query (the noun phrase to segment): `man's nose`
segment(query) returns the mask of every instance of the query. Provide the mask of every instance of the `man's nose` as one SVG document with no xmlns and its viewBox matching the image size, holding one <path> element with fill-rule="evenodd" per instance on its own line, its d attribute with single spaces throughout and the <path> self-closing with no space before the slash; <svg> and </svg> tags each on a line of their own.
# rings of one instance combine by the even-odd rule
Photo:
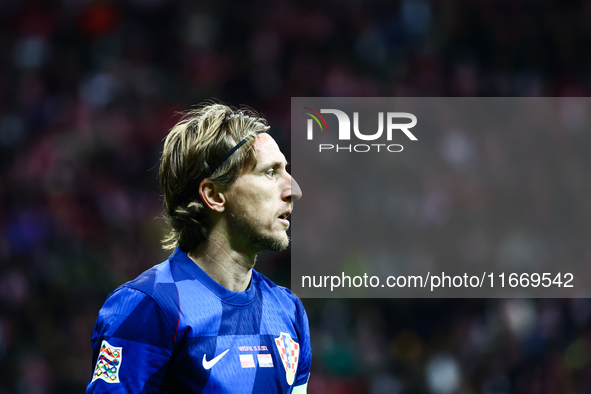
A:
<svg viewBox="0 0 591 394">
<path fill-rule="evenodd" d="M 301 189 L 299 185 L 294 178 L 290 175 L 290 184 L 288 189 L 284 197 L 285 200 L 293 202 L 298 200 L 302 197 L 302 193 Z"/>
</svg>

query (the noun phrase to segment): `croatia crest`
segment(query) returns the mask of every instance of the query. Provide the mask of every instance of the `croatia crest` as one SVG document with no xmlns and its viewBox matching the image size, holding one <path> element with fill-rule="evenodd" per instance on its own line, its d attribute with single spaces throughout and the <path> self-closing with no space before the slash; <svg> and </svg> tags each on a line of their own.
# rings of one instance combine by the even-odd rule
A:
<svg viewBox="0 0 591 394">
<path fill-rule="evenodd" d="M 288 384 L 292 385 L 294 381 L 295 375 L 297 368 L 299 357 L 299 344 L 291 339 L 290 334 L 281 332 L 279 337 L 274 339 L 284 367 L 286 371 L 286 379 Z"/>
<path fill-rule="evenodd" d="M 122 360 L 122 347 L 116 347 L 112 346 L 105 340 L 103 340 L 93 376 L 91 383 L 98 379 L 102 379 L 108 383 L 119 383 L 120 381 L 118 375 Z"/>
</svg>

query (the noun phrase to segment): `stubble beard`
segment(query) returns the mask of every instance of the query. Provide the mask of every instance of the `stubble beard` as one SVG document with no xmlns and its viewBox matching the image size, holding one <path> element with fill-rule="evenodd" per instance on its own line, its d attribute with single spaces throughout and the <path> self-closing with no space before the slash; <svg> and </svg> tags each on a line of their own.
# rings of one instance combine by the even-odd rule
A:
<svg viewBox="0 0 591 394">
<path fill-rule="evenodd" d="M 258 251 L 284 251 L 289 245 L 289 238 L 286 234 L 284 237 L 275 237 L 271 235 L 265 234 L 261 232 L 262 224 L 255 218 L 249 218 L 246 214 L 230 213 L 230 225 L 235 234 L 244 237 L 253 248 Z"/>
</svg>

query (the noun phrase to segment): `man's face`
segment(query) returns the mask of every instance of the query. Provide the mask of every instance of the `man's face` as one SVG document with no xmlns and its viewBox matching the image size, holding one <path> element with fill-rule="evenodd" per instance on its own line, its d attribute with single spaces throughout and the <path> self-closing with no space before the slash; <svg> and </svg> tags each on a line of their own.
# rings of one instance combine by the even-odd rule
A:
<svg viewBox="0 0 591 394">
<path fill-rule="evenodd" d="M 230 238 L 237 248 L 250 248 L 257 252 L 261 250 L 285 250 L 290 242 L 286 232 L 290 224 L 287 218 L 291 213 L 293 208 L 293 202 L 301 198 L 301 190 L 286 169 L 287 162 L 274 139 L 266 133 L 257 135 L 254 146 L 257 153 L 257 164 L 255 168 L 246 170 L 241 174 L 227 192 L 227 208 Z"/>
</svg>

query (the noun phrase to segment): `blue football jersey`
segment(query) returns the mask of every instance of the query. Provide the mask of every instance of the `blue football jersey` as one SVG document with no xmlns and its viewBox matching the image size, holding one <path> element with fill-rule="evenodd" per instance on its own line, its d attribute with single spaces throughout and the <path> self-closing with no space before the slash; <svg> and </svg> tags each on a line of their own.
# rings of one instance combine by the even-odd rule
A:
<svg viewBox="0 0 591 394">
<path fill-rule="evenodd" d="M 253 269 L 250 287 L 244 292 L 230 291 L 213 280 L 178 247 L 170 258 L 115 290 L 108 298 L 100 311 L 92 336 L 93 358 L 93 373 L 87 388 L 87 393 L 290 393 L 295 387 L 307 385 L 311 362 L 310 336 L 307 315 L 300 300 L 288 289 L 278 286 Z"/>
</svg>

